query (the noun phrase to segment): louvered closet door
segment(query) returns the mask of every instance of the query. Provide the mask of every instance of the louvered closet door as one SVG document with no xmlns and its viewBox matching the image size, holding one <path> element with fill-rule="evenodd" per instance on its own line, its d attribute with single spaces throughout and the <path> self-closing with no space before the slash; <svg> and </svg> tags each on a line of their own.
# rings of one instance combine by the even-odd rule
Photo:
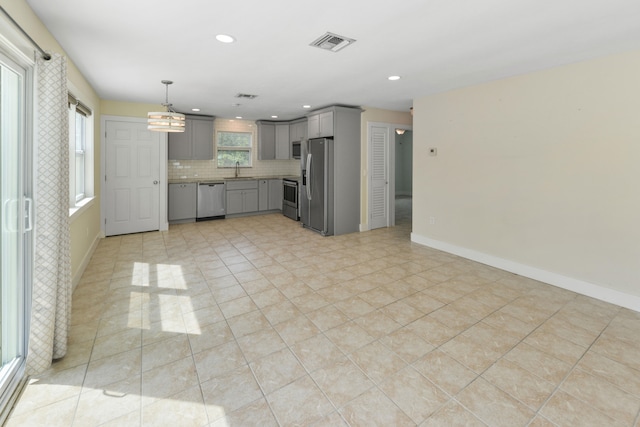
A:
<svg viewBox="0 0 640 427">
<path fill-rule="evenodd" d="M 371 126 L 370 165 L 370 225 L 371 229 L 386 227 L 389 225 L 389 176 L 388 165 L 389 129 L 386 127 L 381 127 Z"/>
</svg>

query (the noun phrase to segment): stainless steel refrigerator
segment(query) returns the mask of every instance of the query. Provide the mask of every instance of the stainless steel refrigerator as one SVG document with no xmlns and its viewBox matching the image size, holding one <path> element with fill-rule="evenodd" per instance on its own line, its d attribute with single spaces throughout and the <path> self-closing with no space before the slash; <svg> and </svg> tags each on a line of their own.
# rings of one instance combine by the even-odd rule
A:
<svg viewBox="0 0 640 427">
<path fill-rule="evenodd" d="M 334 221 L 333 212 L 334 188 L 333 147 L 334 141 L 330 138 L 317 138 L 308 140 L 302 150 L 304 156 L 301 156 L 302 169 L 301 204 L 301 221 L 303 226 L 318 232 L 323 235 L 332 235 Z"/>
<path fill-rule="evenodd" d="M 332 106 L 309 114 L 309 124 L 314 117 L 314 126 L 308 125 L 308 135 L 323 135 L 323 137 L 314 137 L 301 143 L 301 181 L 299 198 L 301 223 L 304 227 L 317 232 L 324 236 L 334 236 L 360 231 L 361 177 L 361 141 L 360 134 L 362 109 L 339 106 Z M 319 116 L 328 114 L 333 120 L 328 122 L 334 127 L 326 126 L 322 129 L 317 129 Z"/>
</svg>

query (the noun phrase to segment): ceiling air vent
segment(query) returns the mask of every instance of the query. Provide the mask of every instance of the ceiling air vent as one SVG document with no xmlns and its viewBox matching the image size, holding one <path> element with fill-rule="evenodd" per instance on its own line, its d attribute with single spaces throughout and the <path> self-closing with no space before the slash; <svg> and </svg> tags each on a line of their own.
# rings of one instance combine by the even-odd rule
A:
<svg viewBox="0 0 640 427">
<path fill-rule="evenodd" d="M 239 93 L 234 97 L 238 98 L 247 99 L 254 99 L 259 95 L 246 94 L 242 93 Z"/>
<path fill-rule="evenodd" d="M 310 44 L 310 46 L 318 47 L 318 48 L 331 51 L 333 52 L 337 52 L 342 49 L 355 42 L 356 40 L 337 35 L 329 32 L 320 37 Z"/>
</svg>

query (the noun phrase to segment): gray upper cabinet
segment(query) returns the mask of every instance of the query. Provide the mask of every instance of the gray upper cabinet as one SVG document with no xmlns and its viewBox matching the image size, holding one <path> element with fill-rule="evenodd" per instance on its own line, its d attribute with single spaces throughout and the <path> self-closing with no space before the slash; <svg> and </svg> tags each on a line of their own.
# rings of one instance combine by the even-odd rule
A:
<svg viewBox="0 0 640 427">
<path fill-rule="evenodd" d="M 272 160 L 276 158 L 276 141 L 275 124 L 271 122 L 257 121 L 258 143 L 258 156 L 259 160 Z"/>
<path fill-rule="evenodd" d="M 334 120 L 333 111 L 327 111 L 322 113 L 310 114 L 308 117 L 308 123 L 307 121 L 308 129 L 308 138 L 329 137 L 334 136 Z"/>
<path fill-rule="evenodd" d="M 302 141 L 308 137 L 307 123 L 307 119 L 301 119 L 290 122 L 290 143 L 298 141 Z"/>
<path fill-rule="evenodd" d="M 168 158 L 172 160 L 209 160 L 213 159 L 213 153 L 214 117 L 208 116 L 202 116 L 186 115 L 185 132 L 177 133 L 169 133 L 168 138 Z"/>
<path fill-rule="evenodd" d="M 282 160 L 291 159 L 291 150 L 289 137 L 290 129 L 289 123 L 277 123 L 275 126 L 275 159 Z"/>
<path fill-rule="evenodd" d="M 283 160 L 291 158 L 290 150 L 289 129 L 289 122 L 279 122 L 257 121 L 258 137 L 258 156 L 259 160 Z"/>
<path fill-rule="evenodd" d="M 275 210 L 282 210 L 283 194 L 283 186 L 282 179 L 263 179 L 258 181 L 258 211 Z"/>
</svg>

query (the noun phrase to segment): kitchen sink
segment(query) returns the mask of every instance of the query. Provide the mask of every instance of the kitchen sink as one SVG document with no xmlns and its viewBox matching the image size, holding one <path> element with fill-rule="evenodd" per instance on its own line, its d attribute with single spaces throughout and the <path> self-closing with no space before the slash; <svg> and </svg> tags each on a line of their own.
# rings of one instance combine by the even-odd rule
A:
<svg viewBox="0 0 640 427">
<path fill-rule="evenodd" d="M 222 179 L 228 180 L 249 179 L 256 179 L 255 177 L 249 176 L 240 176 L 236 177 L 226 177 Z"/>
</svg>

